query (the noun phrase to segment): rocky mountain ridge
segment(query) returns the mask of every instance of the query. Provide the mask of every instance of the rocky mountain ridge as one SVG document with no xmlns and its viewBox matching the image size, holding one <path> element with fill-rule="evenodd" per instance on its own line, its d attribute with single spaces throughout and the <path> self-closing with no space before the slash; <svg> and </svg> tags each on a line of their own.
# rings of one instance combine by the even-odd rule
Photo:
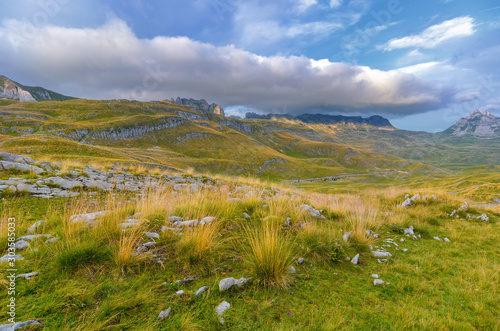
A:
<svg viewBox="0 0 500 331">
<path fill-rule="evenodd" d="M 346 125 L 350 124 L 359 125 L 368 125 L 383 128 L 394 128 L 390 122 L 390 121 L 383 117 L 378 115 L 371 116 L 367 118 L 364 118 L 360 116 L 327 115 L 325 114 L 303 114 L 298 116 L 294 116 L 290 114 L 259 114 L 252 112 L 247 112 L 244 119 L 266 119 L 268 120 L 279 119 L 298 120 L 305 123 L 314 124 L 342 124 Z"/>
<path fill-rule="evenodd" d="M 445 131 L 443 132 L 456 137 L 469 136 L 480 138 L 493 138 L 500 137 L 500 118 L 486 111 L 476 110 L 460 120 L 454 125 Z"/>
<path fill-rule="evenodd" d="M 10 99 L 27 102 L 33 102 L 53 100 L 54 101 L 61 101 L 70 100 L 75 98 L 67 96 L 39 87 L 26 86 L 18 83 L 0 74 L 0 98 Z"/>
<path fill-rule="evenodd" d="M 225 116 L 223 108 L 217 104 L 214 103 L 210 104 L 204 99 L 197 100 L 190 98 L 190 99 L 177 97 L 175 100 L 172 97 L 171 102 L 182 106 L 187 106 L 196 111 L 205 114 L 214 114 L 218 115 Z"/>
</svg>

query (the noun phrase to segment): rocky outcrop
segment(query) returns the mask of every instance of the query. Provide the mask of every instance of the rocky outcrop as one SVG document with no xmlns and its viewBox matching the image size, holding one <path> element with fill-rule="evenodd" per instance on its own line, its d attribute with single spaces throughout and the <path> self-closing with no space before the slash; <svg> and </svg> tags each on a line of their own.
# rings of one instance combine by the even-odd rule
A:
<svg viewBox="0 0 500 331">
<path fill-rule="evenodd" d="M 69 97 L 40 87 L 36 87 L 26 86 L 13 81 L 8 78 L 4 76 L 0 75 L 0 98 L 4 98 L 22 101 L 27 101 L 31 102 L 51 100 L 59 101 L 63 101 L 67 100 L 74 99 L 73 97 Z"/>
<path fill-rule="evenodd" d="M 265 114 L 259 114 L 252 112 L 247 112 L 245 116 L 246 119 L 266 119 L 270 120 L 277 119 L 287 119 L 292 120 L 296 119 L 293 115 L 287 114 L 271 114 L 273 113 Z"/>
<path fill-rule="evenodd" d="M 194 110 L 200 112 L 204 114 L 214 114 L 224 116 L 224 109 L 220 106 L 214 103 L 210 104 L 204 99 L 198 100 L 190 98 L 191 99 L 182 98 L 178 97 L 174 101 L 172 98 L 172 102 L 178 105 L 187 106 L 191 107 Z"/>
<path fill-rule="evenodd" d="M 364 118 L 360 116 L 348 116 L 336 115 L 314 114 L 303 114 L 295 118 L 305 123 L 318 124 L 345 124 L 364 125 L 368 125 L 376 127 L 380 127 L 393 128 L 392 124 L 388 120 L 381 116 L 377 115 L 371 116 L 367 118 Z"/>
<path fill-rule="evenodd" d="M 445 131 L 443 132 L 456 137 L 467 136 L 467 135 L 481 138 L 493 138 L 500 137 L 500 118 L 486 111 L 476 110 L 464 118 L 460 119 L 457 123 Z"/>
</svg>

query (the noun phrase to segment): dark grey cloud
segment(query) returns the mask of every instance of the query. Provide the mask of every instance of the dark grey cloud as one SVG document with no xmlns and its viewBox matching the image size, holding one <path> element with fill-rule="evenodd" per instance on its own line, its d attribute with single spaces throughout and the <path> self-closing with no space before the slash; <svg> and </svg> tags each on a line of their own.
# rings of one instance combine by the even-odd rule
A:
<svg viewBox="0 0 500 331">
<path fill-rule="evenodd" d="M 220 103 L 224 107 L 242 105 L 263 111 L 286 108 L 289 113 L 299 113 L 312 110 L 354 112 L 375 112 L 396 115 L 412 114 L 440 108 L 449 101 L 454 91 L 418 78 L 412 74 L 395 70 L 387 71 L 376 70 L 369 67 L 331 62 L 327 60 L 316 61 L 302 56 L 277 56 L 263 57 L 231 46 L 219 47 L 195 41 L 185 37 L 157 37 L 153 39 L 139 39 L 123 21 L 115 19 L 98 28 L 77 29 L 53 26 L 33 27 L 17 20 L 4 21 L 0 27 L 0 68 L 6 68 L 6 74 L 15 74 L 12 78 L 24 83 L 37 83 L 70 95 L 89 98 L 121 98 L 145 100 L 158 100 L 178 96 L 201 98 Z M 30 34 L 22 34 L 30 28 Z"/>
</svg>

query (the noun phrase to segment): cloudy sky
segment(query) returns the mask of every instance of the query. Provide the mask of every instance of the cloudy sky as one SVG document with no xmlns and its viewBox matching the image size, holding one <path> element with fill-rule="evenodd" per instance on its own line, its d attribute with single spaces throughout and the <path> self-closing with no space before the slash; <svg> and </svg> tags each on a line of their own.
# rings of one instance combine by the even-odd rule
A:
<svg viewBox="0 0 500 331">
<path fill-rule="evenodd" d="M 16 0 L 2 3 L 0 14 L 0 73 L 25 85 L 38 85 L 72 96 L 99 99 L 161 100 L 179 96 L 205 99 L 222 105 L 230 115 L 249 111 L 300 114 L 308 112 L 353 115 L 381 114 L 389 118 L 398 128 L 431 131 L 443 130 L 475 109 L 485 109 L 500 117 L 500 2 L 492 0 L 476 1 L 460 0 L 209 0 Z"/>
</svg>

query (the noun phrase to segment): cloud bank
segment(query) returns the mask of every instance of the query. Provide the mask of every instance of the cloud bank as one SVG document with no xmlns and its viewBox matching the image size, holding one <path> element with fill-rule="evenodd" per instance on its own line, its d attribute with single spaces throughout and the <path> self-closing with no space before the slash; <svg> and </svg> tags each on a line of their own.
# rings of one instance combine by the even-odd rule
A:
<svg viewBox="0 0 500 331">
<path fill-rule="evenodd" d="M 364 113 L 383 113 L 396 116 L 418 113 L 440 108 L 449 101 L 454 91 L 418 78 L 414 75 L 395 70 L 383 71 L 367 67 L 294 56 L 276 56 L 264 57 L 239 49 L 232 45 L 221 47 L 195 41 L 185 37 L 158 37 L 151 39 L 139 39 L 123 21 L 114 18 L 102 27 L 81 29 L 52 26 L 36 27 L 17 20 L 6 20 L 0 26 L 0 68 L 8 68 L 12 72 L 20 73 L 22 77 L 71 95 L 90 98 L 122 98 L 144 100 L 159 100 L 178 96 L 202 98 L 219 103 L 225 107 L 241 105 L 263 111 L 270 111 L 286 108 L 288 112 L 295 114 L 314 111 L 336 111 Z"/>
</svg>

